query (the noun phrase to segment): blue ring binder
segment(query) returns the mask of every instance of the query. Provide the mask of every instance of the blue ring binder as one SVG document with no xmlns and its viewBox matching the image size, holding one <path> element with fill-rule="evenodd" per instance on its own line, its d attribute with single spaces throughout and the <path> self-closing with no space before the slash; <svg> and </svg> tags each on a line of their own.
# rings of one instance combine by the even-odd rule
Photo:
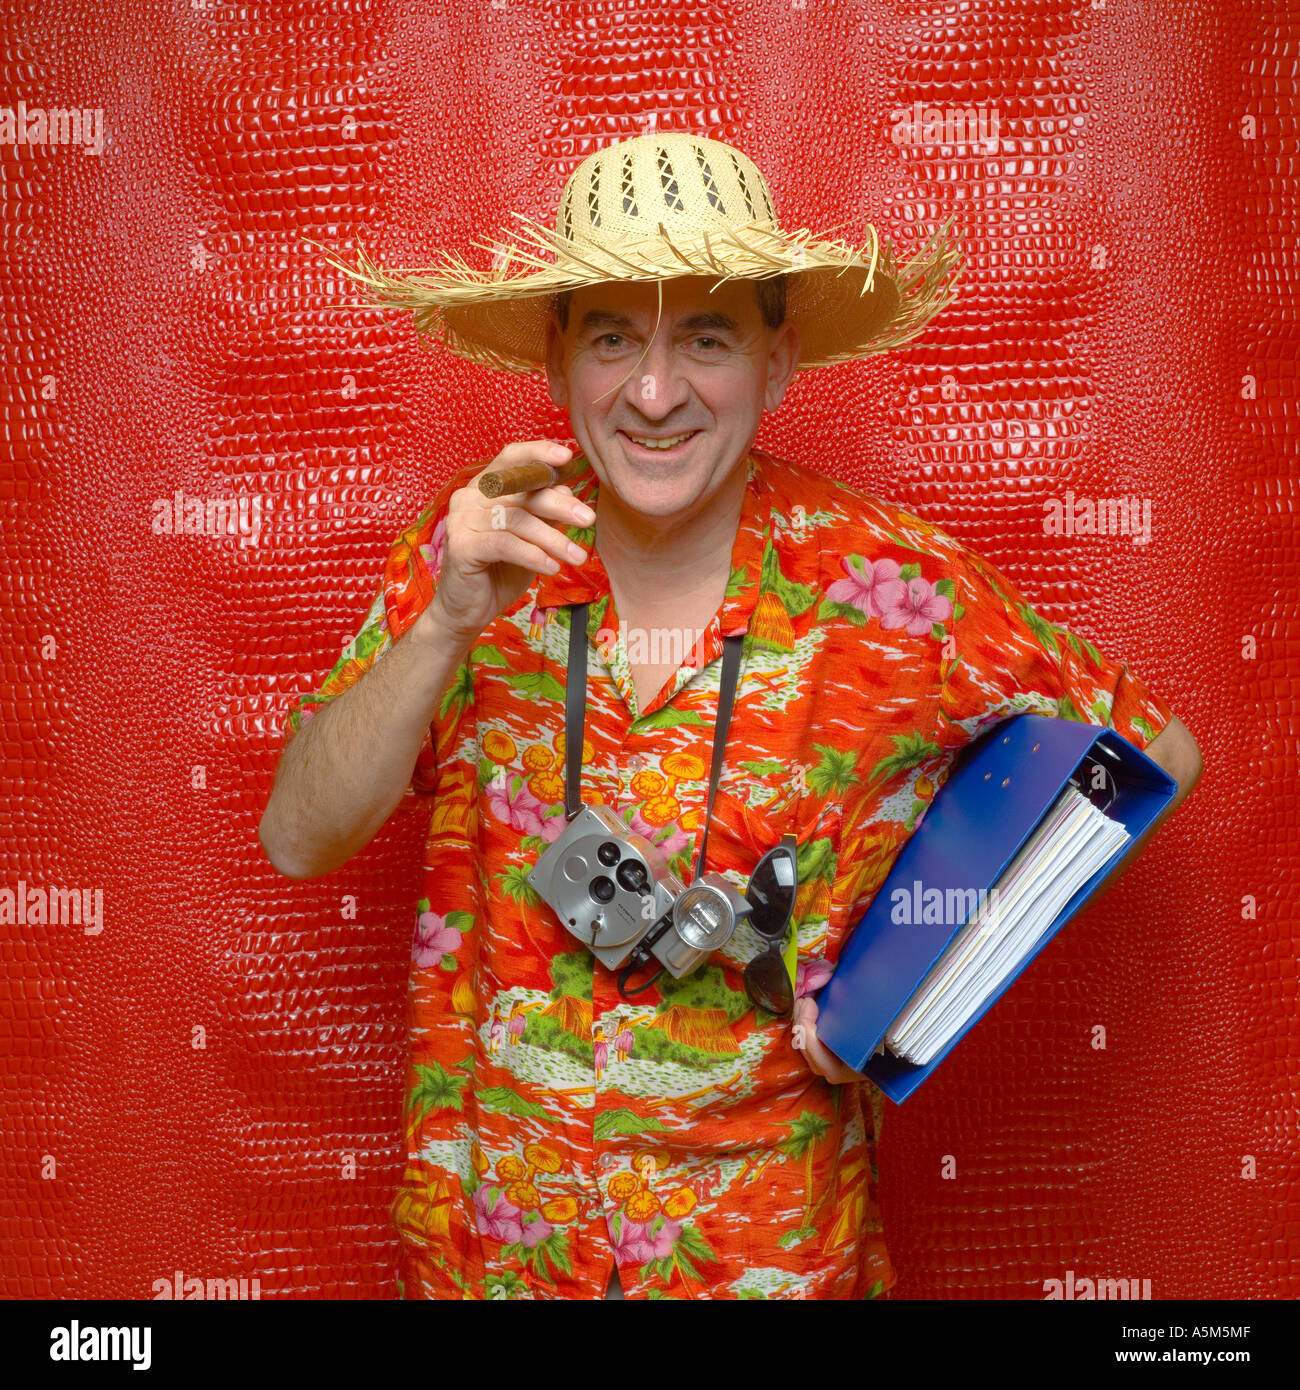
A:
<svg viewBox="0 0 1300 1390">
<path fill-rule="evenodd" d="M 990 890 L 1063 791 L 1086 762 L 1101 762 L 1114 782 L 1106 814 L 1123 824 L 1134 841 L 1156 820 L 1178 789 L 1175 780 L 1139 749 L 1108 727 L 1023 712 L 999 723 L 959 753 L 948 778 L 845 943 L 832 977 L 818 996 L 817 1038 L 851 1067 L 866 1074 L 889 1098 L 900 1104 L 926 1080 L 1099 885 L 1132 843 L 1124 845 L 1074 894 L 1007 978 L 1002 981 L 936 1057 L 920 1066 L 888 1053 L 875 1055 L 891 1025 L 964 923 L 895 922 L 890 911 L 894 889 L 911 891 L 916 882 L 944 891 Z"/>
</svg>

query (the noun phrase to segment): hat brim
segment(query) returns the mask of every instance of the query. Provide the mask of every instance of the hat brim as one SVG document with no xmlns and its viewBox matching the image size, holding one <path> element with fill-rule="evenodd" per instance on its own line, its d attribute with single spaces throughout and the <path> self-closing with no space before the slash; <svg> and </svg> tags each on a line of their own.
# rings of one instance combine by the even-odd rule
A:
<svg viewBox="0 0 1300 1390">
<path fill-rule="evenodd" d="M 526 276 L 476 272 L 456 260 L 430 271 L 385 271 L 360 251 L 357 272 L 336 259 L 331 262 L 372 293 L 372 307 L 412 311 L 416 331 L 440 341 L 448 350 L 478 364 L 513 373 L 535 373 L 545 369 L 547 323 L 557 292 L 589 285 L 698 277 L 713 284 L 787 274 L 787 319 L 800 331 L 800 372 L 867 357 L 911 342 L 954 297 L 962 257 L 947 239 L 950 221 L 934 233 L 921 251 L 900 268 L 890 247 L 873 243 L 870 263 L 845 243 L 794 237 L 761 226 L 764 240 L 737 241 L 753 258 L 737 269 L 729 247 L 716 239 L 706 245 L 671 245 L 672 257 L 646 255 L 653 242 L 640 243 L 621 257 L 605 251 L 571 267 L 566 275 L 532 257 L 519 257 L 541 268 Z"/>
</svg>

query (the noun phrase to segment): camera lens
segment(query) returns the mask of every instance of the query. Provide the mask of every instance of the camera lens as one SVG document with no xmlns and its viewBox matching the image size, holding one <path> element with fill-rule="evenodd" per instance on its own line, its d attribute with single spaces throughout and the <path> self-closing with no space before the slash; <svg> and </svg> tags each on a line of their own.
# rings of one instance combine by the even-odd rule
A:
<svg viewBox="0 0 1300 1390">
<path fill-rule="evenodd" d="M 608 903 L 615 895 L 615 885 L 608 877 L 601 875 L 592 880 L 589 887 L 590 894 L 597 902 Z"/>
<path fill-rule="evenodd" d="M 597 848 L 597 857 L 602 864 L 611 867 L 619 862 L 621 855 L 620 849 L 617 843 L 612 841 L 605 841 Z"/>
<path fill-rule="evenodd" d="M 681 939 L 694 950 L 711 951 L 725 944 L 734 932 L 735 919 L 731 906 L 721 894 L 705 886 L 688 888 L 674 903 L 674 924 Z"/>
<path fill-rule="evenodd" d="M 629 858 L 622 863 L 617 870 L 615 875 L 620 885 L 627 890 L 639 893 L 643 891 L 647 883 L 647 875 L 643 864 L 635 858 Z"/>
</svg>

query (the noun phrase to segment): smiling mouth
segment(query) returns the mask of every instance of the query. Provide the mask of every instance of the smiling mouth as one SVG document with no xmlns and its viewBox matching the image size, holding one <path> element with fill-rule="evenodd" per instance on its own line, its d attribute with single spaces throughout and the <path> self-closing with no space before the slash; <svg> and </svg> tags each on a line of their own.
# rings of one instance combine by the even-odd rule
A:
<svg viewBox="0 0 1300 1390">
<path fill-rule="evenodd" d="M 696 430 L 661 437 L 639 436 L 620 430 L 619 434 L 638 448 L 652 452 L 671 452 L 683 446 L 700 431 Z"/>
</svg>

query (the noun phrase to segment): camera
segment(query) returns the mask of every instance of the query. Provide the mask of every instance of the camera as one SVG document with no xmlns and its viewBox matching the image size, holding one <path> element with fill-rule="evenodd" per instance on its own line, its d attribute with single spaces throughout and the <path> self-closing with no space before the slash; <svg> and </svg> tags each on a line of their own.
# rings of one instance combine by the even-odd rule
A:
<svg viewBox="0 0 1300 1390">
<path fill-rule="evenodd" d="M 643 836 L 631 831 L 608 806 L 584 804 L 526 876 L 572 936 L 585 944 L 608 969 L 624 968 L 618 982 L 620 994 L 632 994 L 624 988 L 629 974 L 655 957 L 662 968 L 678 979 L 696 969 L 711 952 L 728 943 L 738 925 L 754 909 L 721 873 L 705 873 L 687 888 L 670 870 L 663 854 Z"/>
</svg>

